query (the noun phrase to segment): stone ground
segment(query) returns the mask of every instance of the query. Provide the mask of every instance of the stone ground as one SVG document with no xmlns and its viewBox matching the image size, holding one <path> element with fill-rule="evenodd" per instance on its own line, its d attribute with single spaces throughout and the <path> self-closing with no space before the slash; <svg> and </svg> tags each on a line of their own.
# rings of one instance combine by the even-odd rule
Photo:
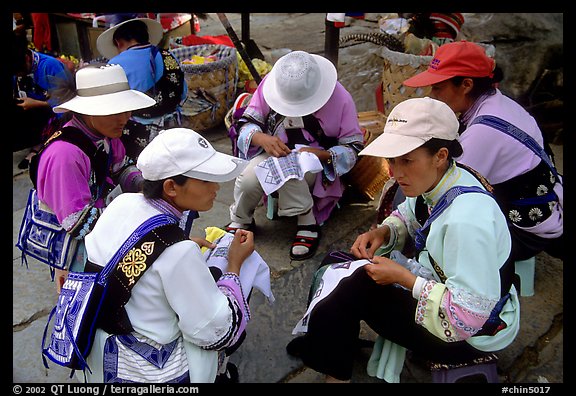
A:
<svg viewBox="0 0 576 396">
<path fill-rule="evenodd" d="M 324 381 L 319 374 L 302 366 L 301 361 L 286 354 L 285 345 L 292 339 L 291 330 L 304 312 L 307 293 L 313 273 L 326 253 L 331 250 L 347 249 L 358 234 L 368 229 L 375 214 L 377 200 L 368 202 L 350 195 L 323 228 L 323 238 L 317 254 L 311 259 L 301 262 L 290 262 L 288 251 L 295 228 L 295 219 L 286 218 L 267 220 L 264 206 L 256 210 L 256 244 L 258 251 L 271 268 L 273 292 L 276 298 L 274 305 L 268 304 L 260 293 L 255 292 L 250 301 L 252 319 L 247 330 L 248 338 L 231 359 L 239 368 L 241 383 L 319 383 Z M 545 254 L 537 255 L 534 297 L 521 297 L 522 311 L 522 323 L 519 335 L 511 346 L 497 353 L 499 357 L 498 367 L 501 381 L 505 383 L 564 383 L 563 300 L 563 262 Z M 13 383 L 76 383 L 76 378 L 68 379 L 69 372 L 53 364 L 46 370 L 42 364 L 41 353 L 42 334 L 50 311 L 56 302 L 56 293 L 46 267 L 30 259 L 28 268 L 21 265 L 21 251 L 13 247 Z M 322 54 L 324 47 L 324 23 L 322 14 L 256 14 L 251 17 L 251 36 L 268 57 L 274 49 L 284 48 L 299 49 Z M 30 184 L 27 171 L 18 170 L 16 164 L 25 156 L 26 151 L 13 153 L 13 246 L 15 243 Z M 228 207 L 232 200 L 233 182 L 222 183 L 214 208 L 195 221 L 193 233 L 198 236 L 206 226 L 222 226 L 228 223 Z M 431 380 L 430 373 L 415 361 L 408 358 L 400 379 L 405 383 L 425 383 Z M 358 351 L 352 383 L 379 383 L 384 381 L 367 376 L 365 368 L 371 350 L 367 348 Z M 202 132 L 218 150 L 230 153 L 230 144 L 223 125 Z M 201 35 L 225 34 L 224 30 L 215 14 L 209 14 L 209 21 L 203 21 Z M 563 163 L 563 146 L 553 146 L 561 173 Z M 227 14 L 240 36 L 240 14 Z M 362 337 L 373 341 L 375 335 L 364 325 Z M 340 63 L 357 63 L 341 51 Z M 367 72 L 357 65 L 359 75 Z M 375 109 L 368 104 L 361 111 Z"/>
</svg>

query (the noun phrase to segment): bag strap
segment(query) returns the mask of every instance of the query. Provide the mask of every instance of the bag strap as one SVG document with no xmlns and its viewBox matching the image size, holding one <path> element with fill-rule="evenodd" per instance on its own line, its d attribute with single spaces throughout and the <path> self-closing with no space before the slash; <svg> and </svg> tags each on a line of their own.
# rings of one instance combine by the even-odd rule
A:
<svg viewBox="0 0 576 396">
<path fill-rule="evenodd" d="M 434 207 L 425 223 L 420 229 L 416 230 L 415 239 L 415 244 L 417 252 L 419 252 L 423 250 L 430 226 L 435 219 L 452 203 L 455 198 L 464 193 L 476 192 L 477 193 L 482 193 L 486 195 L 492 196 L 492 194 L 482 188 L 475 186 L 456 186 L 447 190 L 440 198 Z"/>
<path fill-rule="evenodd" d="M 490 115 L 482 115 L 475 118 L 469 125 L 480 124 L 487 125 L 504 133 L 514 138 L 527 147 L 538 156 L 547 164 L 557 180 L 561 182 L 557 171 L 549 156 L 546 152 L 532 137 L 522 130 L 509 122 L 498 117 Z"/>
<path fill-rule="evenodd" d="M 464 193 L 476 192 L 494 197 L 491 193 L 477 186 L 456 186 L 449 189 L 439 200 L 432 210 L 428 218 L 422 228 L 416 230 L 415 241 L 417 252 L 422 251 L 424 247 L 431 223 L 451 204 L 456 197 Z M 500 268 L 501 290 L 501 297 L 505 296 L 509 291 L 511 286 L 514 282 L 514 263 L 509 257 L 505 264 Z M 428 256 L 433 268 L 443 284 L 447 278 L 442 269 L 428 252 Z"/>
<path fill-rule="evenodd" d="M 128 334 L 134 330 L 125 309 L 126 304 L 131 296 L 131 290 L 139 280 L 166 248 L 178 242 L 188 239 L 177 223 L 170 223 L 152 229 L 137 242 L 115 267 L 114 271 L 110 275 L 106 294 L 99 317 L 98 327 L 103 329 L 110 334 Z"/>
<path fill-rule="evenodd" d="M 110 155 L 99 151 L 90 138 L 77 128 L 69 126 L 61 129 L 50 136 L 43 145 L 37 154 L 33 156 L 30 162 L 29 171 L 30 178 L 35 189 L 37 186 L 38 166 L 41 153 L 53 142 L 57 140 L 61 140 L 73 144 L 82 150 L 90 159 L 92 169 L 94 170 L 96 179 L 99 186 L 103 185 L 106 177 Z M 98 193 L 101 193 L 99 188 Z"/>
<path fill-rule="evenodd" d="M 116 252 L 105 266 L 100 272 L 97 281 L 101 286 L 106 287 L 109 278 L 119 262 L 129 253 L 131 249 L 149 233 L 156 228 L 164 225 L 173 223 L 177 224 L 179 223 L 178 219 L 174 216 L 163 214 L 159 214 L 148 219 L 143 223 L 133 232 Z"/>
</svg>

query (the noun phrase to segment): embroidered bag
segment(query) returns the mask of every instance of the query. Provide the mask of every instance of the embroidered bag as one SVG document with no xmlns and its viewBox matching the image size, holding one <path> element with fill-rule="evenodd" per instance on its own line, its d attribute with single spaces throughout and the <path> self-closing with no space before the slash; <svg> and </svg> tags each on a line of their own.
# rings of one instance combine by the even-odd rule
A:
<svg viewBox="0 0 576 396">
<path fill-rule="evenodd" d="M 94 339 L 96 330 L 104 321 L 99 316 L 103 307 L 108 309 L 102 317 L 110 316 L 110 321 L 115 312 L 120 312 L 114 318 L 122 317 L 123 306 L 129 297 L 116 303 L 120 306 L 117 310 L 110 309 L 111 303 L 117 298 L 107 298 L 109 292 L 109 278 L 116 277 L 119 271 L 126 274 L 134 283 L 143 273 L 147 267 L 145 257 L 153 253 L 160 254 L 154 250 L 163 250 L 161 243 L 159 249 L 155 249 L 155 242 L 149 238 L 158 238 L 153 232 L 159 227 L 173 224 L 178 225 L 178 221 L 175 217 L 166 215 L 158 215 L 149 219 L 137 228 L 117 251 L 104 268 L 97 272 L 70 272 L 61 290 L 57 304 L 51 311 L 43 334 L 42 349 L 44 366 L 48 368 L 46 357 L 58 365 L 72 369 L 71 378 L 75 370 L 83 370 L 88 367 L 85 359 L 90 352 Z M 133 257 L 138 254 L 142 260 L 136 261 L 132 259 L 132 265 L 127 265 L 125 273 L 118 263 L 126 263 L 126 257 Z M 49 342 L 46 347 L 47 332 L 53 317 L 55 317 L 54 325 L 51 330 Z M 133 247 L 141 241 L 140 251 L 136 251 Z"/>
<path fill-rule="evenodd" d="M 16 246 L 22 251 L 22 260 L 27 263 L 26 255 L 31 256 L 36 259 L 55 268 L 63 269 L 69 266 L 75 252 L 78 240 L 75 239 L 61 227 L 54 213 L 45 205 L 38 200 L 36 189 L 31 189 L 29 193 L 27 204 L 25 208 Z"/>
<path fill-rule="evenodd" d="M 50 266 L 52 278 L 54 277 L 54 269 L 67 269 L 75 254 L 78 240 L 72 237 L 60 224 L 54 212 L 38 199 L 36 188 L 38 160 L 43 150 L 51 143 L 56 140 L 63 140 L 76 145 L 89 157 L 98 189 L 95 193 L 96 199 L 101 194 L 106 172 L 108 157 L 102 152 L 98 152 L 95 145 L 83 133 L 72 127 L 67 127 L 54 133 L 45 143 L 41 150 L 32 159 L 30 165 L 30 177 L 34 186 L 30 191 L 21 224 L 16 245 L 22 252 L 22 262 L 27 263 L 27 256 L 30 256 Z M 100 153 L 104 154 L 103 158 Z"/>
</svg>

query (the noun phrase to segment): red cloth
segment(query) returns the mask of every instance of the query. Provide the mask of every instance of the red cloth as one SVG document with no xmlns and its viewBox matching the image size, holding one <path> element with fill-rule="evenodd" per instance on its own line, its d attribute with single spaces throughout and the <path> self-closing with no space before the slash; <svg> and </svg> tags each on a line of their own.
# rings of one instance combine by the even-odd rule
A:
<svg viewBox="0 0 576 396">
<path fill-rule="evenodd" d="M 46 13 L 30 13 L 33 25 L 33 43 L 37 50 L 41 52 L 45 50 L 52 51 L 51 36 L 51 32 L 49 19 L 49 15 Z"/>
<path fill-rule="evenodd" d="M 182 37 L 182 45 L 189 46 L 195 45 L 210 44 L 214 44 L 223 45 L 231 47 L 235 47 L 232 41 L 228 35 L 222 34 L 224 35 L 212 36 L 204 36 L 190 35 Z"/>
</svg>

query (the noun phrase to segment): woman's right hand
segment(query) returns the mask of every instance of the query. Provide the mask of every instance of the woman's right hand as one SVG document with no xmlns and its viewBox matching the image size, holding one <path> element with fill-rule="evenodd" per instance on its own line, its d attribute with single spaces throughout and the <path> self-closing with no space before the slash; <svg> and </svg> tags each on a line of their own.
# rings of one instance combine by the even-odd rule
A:
<svg viewBox="0 0 576 396">
<path fill-rule="evenodd" d="M 389 230 L 388 226 L 383 226 L 378 228 L 372 229 L 358 236 L 351 248 L 351 253 L 356 257 L 362 259 L 372 259 L 376 250 L 389 238 Z"/>
<path fill-rule="evenodd" d="M 245 260 L 254 252 L 254 239 L 253 232 L 241 229 L 236 229 L 233 240 L 228 251 L 228 265 L 227 272 L 232 272 L 239 275 L 240 269 Z"/>
<path fill-rule="evenodd" d="M 288 155 L 291 151 L 289 147 L 277 136 L 273 136 L 260 132 L 253 134 L 252 141 L 253 143 L 263 148 L 265 152 L 274 157 L 283 157 Z"/>
<path fill-rule="evenodd" d="M 57 295 L 58 294 L 60 294 L 62 287 L 64 284 L 67 278 L 69 271 L 65 270 L 57 269 L 55 269 L 55 275 L 54 280 L 56 284 Z"/>
</svg>

